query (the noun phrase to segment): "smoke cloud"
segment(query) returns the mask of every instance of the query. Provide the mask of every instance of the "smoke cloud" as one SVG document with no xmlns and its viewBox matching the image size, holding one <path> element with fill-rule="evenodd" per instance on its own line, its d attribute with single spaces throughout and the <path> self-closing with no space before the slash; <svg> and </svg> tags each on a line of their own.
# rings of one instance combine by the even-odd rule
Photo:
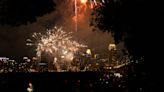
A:
<svg viewBox="0 0 164 92">
<path fill-rule="evenodd" d="M 114 43 L 113 37 L 112 37 L 110 33 L 104 32 L 98 31 L 100 30 L 94 31 L 91 30 L 93 29 L 89 26 L 90 22 L 90 15 L 91 11 L 92 10 L 88 9 L 84 12 L 84 15 L 81 20 L 78 20 L 78 30 L 76 33 L 74 28 L 75 24 L 72 18 L 73 18 L 74 14 L 74 5 L 73 0 L 54 0 L 55 4 L 56 2 L 55 10 L 52 12 L 41 17 L 38 17 L 36 22 L 34 23 L 29 23 L 26 25 L 21 25 L 17 27 L 13 27 L 5 25 L 1 26 L 0 27 L 1 32 L 0 35 L 1 44 L 0 47 L 0 55 L 2 55 L 5 53 L 9 53 L 13 52 L 14 53 L 10 55 L 20 54 L 18 55 L 31 56 L 36 54 L 35 49 L 26 46 L 26 39 L 30 38 L 34 32 L 39 32 L 43 33 L 45 32 L 47 28 L 51 28 L 55 26 L 62 27 L 63 27 L 63 29 L 70 32 L 71 30 L 73 33 L 73 38 L 78 41 L 87 45 L 89 45 L 87 46 L 96 53 L 102 54 L 103 53 L 108 52 L 108 47 L 109 43 Z M 12 33 L 12 34 L 10 33 L 11 31 Z M 7 49 L 10 48 L 10 50 Z"/>
</svg>

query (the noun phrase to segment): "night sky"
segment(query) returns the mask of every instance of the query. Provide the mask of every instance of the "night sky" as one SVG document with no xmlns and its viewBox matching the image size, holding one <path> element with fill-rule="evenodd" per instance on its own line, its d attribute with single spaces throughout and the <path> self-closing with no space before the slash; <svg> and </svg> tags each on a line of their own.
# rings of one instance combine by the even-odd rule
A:
<svg viewBox="0 0 164 92">
<path fill-rule="evenodd" d="M 102 32 L 102 30 L 92 31 L 92 28 L 89 26 L 90 22 L 90 16 L 91 11 L 87 10 L 84 14 L 85 16 L 78 24 L 78 32 L 74 32 L 74 24 L 72 21 L 72 17 L 74 16 L 74 12 L 73 3 L 68 0 L 0 0 L 0 57 L 8 57 L 16 60 L 20 59 L 24 56 L 28 56 L 30 57 L 35 56 L 36 52 L 35 51 L 35 46 L 32 47 L 26 46 L 26 39 L 31 39 L 34 32 L 38 32 L 45 33 L 47 28 L 52 28 L 55 26 L 62 27 L 66 31 L 73 32 L 73 38 L 78 41 L 85 44 L 95 52 L 101 54 L 108 53 L 108 48 L 109 43 L 114 43 L 114 38 L 112 37 L 110 32 Z M 154 88 L 155 92 L 159 89 L 158 83 L 149 83 L 150 82 L 159 81 L 161 82 L 162 77 L 161 72 L 163 65 L 159 66 L 161 62 L 161 60 L 156 60 L 160 57 L 155 58 L 154 54 L 156 55 L 162 52 L 160 46 L 162 38 L 161 34 L 159 31 L 163 32 L 163 11 L 164 13 L 163 3 L 154 0 L 153 2 L 144 0 L 113 0 L 119 2 L 124 1 L 126 14 L 123 12 L 120 13 L 125 15 L 124 16 L 118 15 L 118 21 L 123 20 L 125 20 L 120 22 L 121 25 L 124 25 L 125 22 L 129 23 L 128 27 L 129 33 L 133 35 L 128 35 L 130 39 L 129 46 L 132 50 L 132 51 L 139 52 L 141 51 L 142 55 L 145 55 L 145 52 L 149 52 L 150 56 L 148 56 L 151 60 L 147 62 L 144 61 L 143 70 L 140 66 L 135 69 L 137 70 L 146 71 L 148 76 L 150 77 L 148 85 L 151 86 L 147 88 L 153 88 L 154 84 L 158 86 Z M 124 42 L 120 42 L 117 46 L 119 50 L 125 49 Z M 134 87 L 135 82 L 132 81 L 129 85 Z M 126 8 L 126 4 L 130 6 Z M 133 80 L 133 76 L 132 78 L 127 80 Z M 136 10 L 131 10 L 131 7 Z M 126 18 L 130 20 L 127 21 L 126 22 Z M 157 53 L 153 53 L 154 50 Z M 136 82 L 138 82 L 139 78 Z M 141 80 L 145 80 L 144 78 Z M 140 84 L 144 85 L 143 83 Z M 154 62 L 153 60 L 154 57 Z"/>
<path fill-rule="evenodd" d="M 33 47 L 26 46 L 26 39 L 32 38 L 32 34 L 35 32 L 39 32 L 44 33 L 46 30 L 46 28 L 52 28 L 55 26 L 62 27 L 66 31 L 74 31 L 74 23 L 72 20 L 73 15 L 74 17 L 74 12 L 73 3 L 68 0 L 64 2 L 60 0 L 46 0 L 48 1 L 42 0 L 36 0 L 35 2 L 28 0 L 24 0 L 25 2 L 22 0 L 21 4 L 19 1 L 21 0 L 17 0 L 13 2 L 8 0 L 2 0 L 0 3 L 2 5 L 0 19 L 1 20 L 0 24 L 0 56 L 10 57 L 15 59 L 20 58 L 24 56 L 35 56 L 35 49 L 34 45 Z M 108 48 L 109 43 L 113 43 L 114 41 L 110 33 L 106 32 L 103 32 L 99 31 L 93 32 L 90 26 L 89 25 L 90 21 L 90 17 L 89 17 L 91 12 L 90 10 L 86 10 L 88 11 L 83 15 L 85 15 L 84 19 L 79 21 L 78 26 L 78 32 L 74 32 L 73 34 L 73 38 L 83 43 L 88 45 L 88 47 L 95 51 L 97 54 L 97 52 L 101 54 L 104 53 L 108 53 Z M 124 48 L 122 43 L 121 44 L 117 46 L 121 49 Z"/>
</svg>

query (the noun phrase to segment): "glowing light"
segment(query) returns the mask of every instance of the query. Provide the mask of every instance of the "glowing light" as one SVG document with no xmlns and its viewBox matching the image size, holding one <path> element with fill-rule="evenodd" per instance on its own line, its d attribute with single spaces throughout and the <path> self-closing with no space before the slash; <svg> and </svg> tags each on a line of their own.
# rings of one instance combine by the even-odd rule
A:
<svg viewBox="0 0 164 92">
<path fill-rule="evenodd" d="M 87 49 L 86 52 L 87 54 L 91 55 L 92 54 L 90 49 Z"/>
<path fill-rule="evenodd" d="M 98 7 L 103 5 L 104 2 L 105 4 L 105 0 L 74 0 L 74 5 L 75 11 L 74 9 L 74 14 L 73 18 L 72 18 L 75 23 L 75 31 L 77 31 L 78 22 L 82 21 L 84 18 L 83 17 L 85 13 L 87 8 L 90 9 L 92 9 L 98 6 Z"/>
<path fill-rule="evenodd" d="M 111 50 L 116 50 L 116 45 L 114 44 L 109 44 L 108 48 L 111 52 Z"/>
<path fill-rule="evenodd" d="M 29 92 L 33 92 L 33 89 L 31 88 L 27 88 L 27 91 Z"/>
<path fill-rule="evenodd" d="M 30 86 L 27 88 L 27 90 L 29 92 L 33 92 L 33 88 L 32 83 L 27 84 Z"/>
<path fill-rule="evenodd" d="M 37 45 L 37 47 L 36 51 L 39 53 L 43 51 L 50 52 L 48 53 L 54 54 L 58 52 L 59 53 L 63 54 L 67 54 L 68 52 L 72 52 L 74 53 L 79 50 L 80 47 L 84 47 L 86 46 L 75 41 L 71 40 L 73 38 L 69 35 L 72 33 L 68 32 L 70 33 L 67 33 L 62 30 L 62 28 L 56 29 L 58 28 L 54 28 L 54 29 L 48 31 L 46 35 L 41 35 L 41 36 Z"/>
<path fill-rule="evenodd" d="M 86 4 L 87 2 L 87 0 L 80 0 L 82 4 Z"/>
<path fill-rule="evenodd" d="M 68 61 L 72 61 L 74 58 L 73 52 L 72 54 L 71 52 L 69 53 L 65 56 L 65 59 Z"/>
<path fill-rule="evenodd" d="M 62 30 L 62 28 L 53 27 L 55 28 L 53 29 L 47 30 L 46 34 L 44 35 L 43 35 L 39 33 L 34 33 L 33 37 L 36 39 L 36 43 L 35 41 L 36 47 L 36 55 L 39 57 L 41 57 L 41 53 L 44 52 L 48 53 L 49 54 L 53 57 L 54 57 L 54 63 L 70 61 L 72 61 L 75 55 L 74 54 L 79 51 L 80 48 L 87 47 L 86 45 L 81 44 L 76 41 L 73 40 L 71 34 L 71 32 L 66 32 Z M 58 65 L 60 65 L 59 63 Z"/>
<path fill-rule="evenodd" d="M 123 76 L 119 73 L 114 73 L 114 76 L 121 78 Z"/>
<path fill-rule="evenodd" d="M 29 86 L 32 87 L 32 83 L 29 83 Z"/>
<path fill-rule="evenodd" d="M 74 19 L 75 23 L 75 30 L 77 33 L 77 15 L 78 17 L 77 12 L 77 0 L 74 1 L 75 11 L 75 15 L 73 19 Z"/>
</svg>

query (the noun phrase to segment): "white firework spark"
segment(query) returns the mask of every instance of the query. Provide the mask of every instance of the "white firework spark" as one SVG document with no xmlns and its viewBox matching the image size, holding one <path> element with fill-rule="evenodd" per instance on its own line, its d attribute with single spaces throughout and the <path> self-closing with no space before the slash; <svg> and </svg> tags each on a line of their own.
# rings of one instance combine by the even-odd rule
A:
<svg viewBox="0 0 164 92">
<path fill-rule="evenodd" d="M 39 57 L 41 54 L 41 52 L 45 51 L 53 55 L 59 54 L 64 55 L 69 54 L 67 53 L 71 53 L 75 54 L 80 48 L 85 47 L 87 46 L 82 44 L 81 44 L 76 41 L 72 40 L 71 32 L 68 32 L 68 33 L 62 30 L 62 28 L 60 28 L 54 27 L 54 29 L 48 30 L 47 31 L 46 35 L 43 35 L 39 33 L 38 34 L 34 33 L 33 37 L 38 40 L 39 40 L 37 44 L 37 50 L 36 48 L 37 54 Z"/>
<path fill-rule="evenodd" d="M 26 44 L 29 45 L 36 45 L 36 54 L 39 58 L 40 57 L 42 52 L 44 52 L 48 53 L 59 60 L 64 59 L 66 61 L 72 61 L 74 57 L 74 54 L 79 51 L 80 48 L 87 47 L 86 45 L 81 44 L 76 41 L 73 40 L 71 34 L 73 33 L 69 32 L 66 32 L 62 30 L 62 27 L 59 28 L 55 27 L 53 29 L 47 30 L 46 34 L 44 35 L 40 33 L 35 33 L 31 36 L 36 40 L 34 43 L 36 44 L 31 43 L 33 42 L 31 39 L 27 39 L 28 42 L 30 42 Z"/>
<path fill-rule="evenodd" d="M 69 32 L 66 32 L 62 30 L 62 27 L 59 28 L 55 27 L 53 29 L 47 30 L 46 34 L 44 35 L 40 33 L 35 33 L 31 36 L 36 40 L 33 45 L 36 45 L 36 55 L 39 57 L 41 57 L 41 53 L 44 52 L 45 52 L 51 55 L 54 59 L 53 63 L 57 65 L 54 66 L 61 67 L 61 63 L 69 62 L 69 66 L 70 66 L 70 62 L 72 62 L 75 56 L 75 55 L 80 49 L 81 48 L 88 47 L 85 45 L 81 44 L 76 41 L 73 40 L 71 34 L 73 33 Z M 32 40 L 31 39 L 27 39 L 27 41 L 31 43 L 32 43 Z M 26 44 L 28 45 L 30 43 Z"/>
</svg>

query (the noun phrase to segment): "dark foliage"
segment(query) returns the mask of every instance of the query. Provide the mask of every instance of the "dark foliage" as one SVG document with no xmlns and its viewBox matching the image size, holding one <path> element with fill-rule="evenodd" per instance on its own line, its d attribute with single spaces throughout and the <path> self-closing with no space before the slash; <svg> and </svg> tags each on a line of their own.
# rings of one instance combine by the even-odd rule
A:
<svg viewBox="0 0 164 92">
<path fill-rule="evenodd" d="M 53 0 L 1 0 L 0 3 L 0 24 L 6 24 L 10 25 L 17 26 L 21 24 L 27 24 L 29 22 L 31 23 L 36 21 L 36 18 L 39 16 L 41 16 L 47 13 L 49 13 L 54 10 L 54 8 L 55 4 L 54 4 Z"/>
<path fill-rule="evenodd" d="M 117 45 L 120 41 L 124 41 L 127 48 L 130 54 L 136 59 L 145 55 L 145 44 L 147 44 L 145 39 L 147 39 L 147 37 L 145 34 L 146 31 L 148 33 L 149 29 L 148 31 L 149 18 L 151 9 L 149 3 L 143 0 L 142 1 L 136 0 L 106 0 L 106 3 L 102 4 L 104 5 L 97 8 L 95 8 L 95 10 L 92 15 L 93 15 L 93 21 L 90 23 L 94 24 L 92 25 L 104 31 L 108 31 L 112 32 L 116 43 Z"/>
<path fill-rule="evenodd" d="M 159 54 L 161 47 L 160 46 L 162 41 L 161 41 L 163 36 L 162 35 L 163 25 L 162 20 L 163 22 L 163 14 L 164 8 L 162 3 L 157 1 L 136 0 L 105 0 L 109 2 L 107 2 L 100 7 L 96 8 L 94 12 L 93 13 L 93 21 L 91 22 L 92 26 L 98 27 L 100 29 L 104 31 L 112 32 L 115 40 L 116 44 L 120 42 L 120 41 L 124 41 L 127 48 L 130 54 L 135 58 L 132 59 L 137 59 L 146 55 L 146 52 L 148 52 L 148 58 L 151 60 L 147 60 L 148 62 L 144 61 L 142 67 L 140 64 L 136 70 L 141 69 L 139 72 L 145 71 L 148 76 L 149 80 L 152 82 L 151 86 L 155 85 L 159 85 L 154 89 L 154 91 L 159 89 L 160 87 L 160 82 L 162 78 L 160 74 L 162 69 L 161 70 L 163 64 L 158 64 L 161 63 L 161 60 L 157 60 L 160 58 Z M 143 78 L 141 77 L 139 76 L 139 78 Z M 118 2 L 113 2 L 116 1 Z"/>
</svg>

